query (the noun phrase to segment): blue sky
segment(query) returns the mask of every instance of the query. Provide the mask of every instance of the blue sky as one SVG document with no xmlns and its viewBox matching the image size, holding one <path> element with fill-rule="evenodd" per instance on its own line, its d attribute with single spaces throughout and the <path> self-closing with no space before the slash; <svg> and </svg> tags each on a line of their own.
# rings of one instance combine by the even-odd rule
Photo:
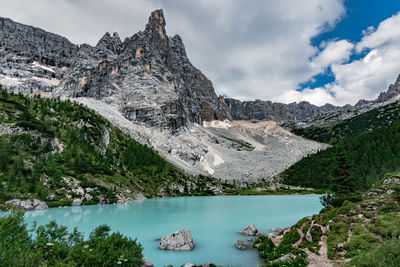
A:
<svg viewBox="0 0 400 267">
<path fill-rule="evenodd" d="M 400 1 L 392 0 L 382 0 L 378 1 L 374 0 L 348 0 L 344 2 L 346 8 L 346 12 L 336 26 L 318 35 L 311 39 L 312 46 L 318 46 L 327 40 L 344 39 L 354 43 L 359 42 L 363 36 L 363 30 L 364 30 L 371 26 L 376 27 L 384 20 L 396 14 L 400 9 Z M 328 66 L 326 72 L 315 75 L 311 79 L 304 83 L 299 83 L 299 91 L 301 91 L 305 88 L 314 88 L 323 86 L 334 81 L 336 79 Z M 367 50 L 359 54 L 352 54 L 349 61 L 360 59 L 367 54 Z"/>
<path fill-rule="evenodd" d="M 19 22 L 39 27 L 51 32 L 61 34 L 77 44 L 86 43 L 95 45 L 105 32 L 118 32 L 122 39 L 129 37 L 144 28 L 150 14 L 155 9 L 163 9 L 167 24 L 166 29 L 169 36 L 179 34 L 184 42 L 189 60 L 213 82 L 216 93 L 242 100 L 262 99 L 286 103 L 304 101 L 319 105 L 330 103 L 337 105 L 354 104 L 360 99 L 374 99 L 392 83 L 400 73 L 400 0 L 353 0 L 349 1 L 337 0 L 217 0 L 116 0 L 2 0 L 0 16 L 7 17 Z"/>
</svg>

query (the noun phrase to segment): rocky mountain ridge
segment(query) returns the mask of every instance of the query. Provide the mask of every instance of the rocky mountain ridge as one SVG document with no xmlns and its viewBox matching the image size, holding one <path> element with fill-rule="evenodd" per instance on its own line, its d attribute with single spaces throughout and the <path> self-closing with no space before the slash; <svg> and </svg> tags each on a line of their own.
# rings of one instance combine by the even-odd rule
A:
<svg viewBox="0 0 400 267">
<path fill-rule="evenodd" d="M 348 104 L 343 106 L 335 106 L 331 104 L 326 104 L 322 106 L 317 106 L 305 101 L 297 103 L 296 102 L 288 104 L 276 103 L 269 101 L 263 101 L 258 99 L 253 101 L 242 101 L 230 98 L 225 98 L 224 100 L 231 112 L 232 119 L 237 120 L 273 120 L 282 123 L 308 121 L 312 120 L 316 117 L 321 116 L 328 116 L 332 113 L 342 112 L 349 113 L 349 116 L 356 115 L 370 110 L 383 104 L 386 104 L 391 101 L 397 100 L 400 94 L 400 74 L 395 83 L 389 86 L 388 90 L 380 94 L 377 99 L 371 101 L 362 99 L 357 102 L 354 106 Z M 345 119 L 346 116 L 342 116 L 341 119 Z"/>
<path fill-rule="evenodd" d="M 165 29 L 166 23 L 162 10 L 155 10 L 151 15 L 145 29 L 122 41 L 117 33 L 106 33 L 94 47 L 86 44 L 76 45 L 60 35 L 50 33 L 38 28 L 18 23 L 6 18 L 0 18 L 0 83 L 13 92 L 21 92 L 26 94 L 38 92 L 47 92 L 56 97 L 90 97 L 104 102 L 117 104 L 125 117 L 150 127 L 170 128 L 173 132 L 192 123 L 201 124 L 205 121 L 220 120 L 272 120 L 282 123 L 290 121 L 300 121 L 320 115 L 384 102 L 400 94 L 399 80 L 374 101 L 360 100 L 355 107 L 347 105 L 341 107 L 328 104 L 319 107 L 306 102 L 285 104 L 259 100 L 251 101 L 241 101 L 216 95 L 211 81 L 189 62 L 181 36 L 168 37 Z"/>
</svg>

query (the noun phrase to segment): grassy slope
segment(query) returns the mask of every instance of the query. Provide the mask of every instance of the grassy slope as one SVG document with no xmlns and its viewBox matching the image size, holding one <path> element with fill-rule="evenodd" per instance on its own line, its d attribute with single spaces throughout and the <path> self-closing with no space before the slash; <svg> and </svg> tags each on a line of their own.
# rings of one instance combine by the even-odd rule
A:
<svg viewBox="0 0 400 267">
<path fill-rule="evenodd" d="M 282 231 L 279 236 L 273 239 L 276 242 L 283 240 L 280 244 L 268 253 L 265 245 L 268 241 L 264 241 L 264 246 L 255 243 L 259 250 L 261 257 L 273 260 L 291 251 L 303 258 L 298 265 L 283 264 L 280 266 L 306 266 L 304 254 L 298 251 L 299 249 L 312 256 L 307 259 L 316 266 L 326 263 L 336 263 L 349 266 L 400 266 L 400 254 L 398 250 L 400 246 L 400 176 L 393 176 L 364 194 L 362 201 L 356 203 L 346 202 L 339 208 L 325 208 L 317 215 L 304 218 L 295 225 Z M 306 241 L 305 235 L 311 224 L 318 224 L 322 226 L 321 231 L 314 231 L 313 235 L 314 243 Z"/>
<path fill-rule="evenodd" d="M 183 194 L 201 194 L 210 193 L 208 187 L 213 185 L 217 182 L 206 177 L 196 177 L 188 176 L 147 147 L 140 144 L 113 126 L 106 120 L 93 111 L 69 101 L 63 102 L 54 100 L 35 98 L 27 98 L 21 95 L 11 95 L 2 90 L 0 97 L 0 204 L 9 199 L 17 198 L 22 199 L 31 199 L 36 198 L 47 201 L 50 206 L 61 205 L 67 205 L 71 203 L 66 196 L 82 197 L 72 191 L 73 188 L 95 188 L 94 192 L 87 192 L 94 198 L 88 204 L 99 203 L 101 196 L 107 198 L 103 201 L 111 203 L 117 201 L 116 194 L 122 195 L 126 198 L 133 198 L 135 193 L 141 193 L 147 197 L 168 196 Z M 54 201 L 48 201 L 48 197 L 52 194 L 56 195 Z"/>
<path fill-rule="evenodd" d="M 336 147 L 341 146 L 347 151 L 356 168 L 353 173 L 354 177 L 359 177 L 361 187 L 366 188 L 370 186 L 378 179 L 382 178 L 386 173 L 399 170 L 400 164 L 400 102 L 396 102 L 389 105 L 375 109 L 363 114 L 344 121 L 329 125 L 299 129 L 294 129 L 293 132 L 304 137 L 317 141 L 329 143 L 333 145 L 331 148 L 306 157 L 292 166 L 281 175 L 287 184 L 307 186 L 318 188 L 329 188 L 330 184 L 330 171 L 333 166 L 333 159 L 336 152 Z"/>
</svg>

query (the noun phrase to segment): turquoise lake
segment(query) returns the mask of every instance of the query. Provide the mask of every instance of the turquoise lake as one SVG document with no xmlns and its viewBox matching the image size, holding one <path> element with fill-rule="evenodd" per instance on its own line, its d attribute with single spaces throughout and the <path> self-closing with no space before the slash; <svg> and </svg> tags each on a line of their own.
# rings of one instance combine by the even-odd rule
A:
<svg viewBox="0 0 400 267">
<path fill-rule="evenodd" d="M 239 238 L 247 242 L 248 237 L 240 235 L 236 232 L 250 224 L 255 224 L 261 233 L 268 234 L 273 227 L 285 228 L 292 225 L 302 218 L 318 213 L 322 207 L 319 200 L 320 195 L 284 195 L 282 196 L 224 196 L 202 197 L 188 197 L 153 199 L 148 199 L 120 205 L 101 205 L 74 207 L 55 208 L 43 211 L 34 211 L 26 212 L 25 216 L 29 226 L 34 220 L 39 224 L 44 224 L 53 220 L 72 229 L 76 227 L 87 234 L 100 224 L 109 224 L 113 231 L 117 231 L 134 238 L 144 247 L 143 253 L 145 258 L 152 262 L 156 267 L 168 265 L 179 266 L 188 262 L 199 263 L 210 262 L 224 266 L 256 266 L 262 264 L 255 249 L 240 251 L 233 246 Z M 165 235 L 184 228 L 189 229 L 192 233 L 195 245 L 193 251 L 185 252 L 162 251 L 158 249 L 158 239 Z"/>
</svg>

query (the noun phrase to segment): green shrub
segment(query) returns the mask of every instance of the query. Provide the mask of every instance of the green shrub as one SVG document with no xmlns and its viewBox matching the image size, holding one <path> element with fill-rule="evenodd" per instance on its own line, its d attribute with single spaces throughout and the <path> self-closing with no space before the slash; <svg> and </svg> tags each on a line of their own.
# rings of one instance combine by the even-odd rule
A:
<svg viewBox="0 0 400 267">
<path fill-rule="evenodd" d="M 369 231 L 377 234 L 381 236 L 386 239 L 397 238 L 400 236 L 400 216 L 396 213 L 388 213 L 383 215 L 379 215 L 374 218 L 369 222 L 368 222 L 366 226 Z"/>
<path fill-rule="evenodd" d="M 364 251 L 368 251 L 375 247 L 378 242 L 378 240 L 376 239 L 364 229 L 359 225 L 356 225 L 351 228 L 352 232 L 352 236 L 349 242 L 344 243 L 344 249 L 348 251 L 347 252 L 346 257 L 352 257 L 359 254 Z"/>
<path fill-rule="evenodd" d="M 274 243 L 272 241 L 269 237 L 265 236 L 261 236 L 257 237 L 253 244 L 253 245 L 260 253 L 260 257 L 262 252 L 264 256 L 264 254 L 267 254 L 273 251 L 275 247 Z"/>
<path fill-rule="evenodd" d="M 298 229 L 294 229 L 289 232 L 285 234 L 280 244 L 283 245 L 291 245 L 295 243 L 296 241 L 300 239 L 300 235 L 297 230 Z"/>
<path fill-rule="evenodd" d="M 36 227 L 32 228 L 35 234 L 33 239 L 29 233 L 24 222 L 23 212 L 12 212 L 10 215 L 0 218 L 0 265 L 3 266 L 134 266 L 138 267 L 142 266 L 142 247 L 136 241 L 124 236 L 118 232 L 110 234 L 110 228 L 105 225 L 97 227 L 89 236 L 88 240 L 84 240 L 83 233 L 78 232 L 76 227 L 73 232 L 69 232 L 65 226 L 60 226 L 53 221 L 46 225 Z"/>
<path fill-rule="evenodd" d="M 379 214 L 381 215 L 384 214 L 391 212 L 396 212 L 400 211 L 400 205 L 397 203 L 393 201 L 390 201 L 386 203 L 386 204 L 379 208 L 378 213 Z"/>
</svg>

